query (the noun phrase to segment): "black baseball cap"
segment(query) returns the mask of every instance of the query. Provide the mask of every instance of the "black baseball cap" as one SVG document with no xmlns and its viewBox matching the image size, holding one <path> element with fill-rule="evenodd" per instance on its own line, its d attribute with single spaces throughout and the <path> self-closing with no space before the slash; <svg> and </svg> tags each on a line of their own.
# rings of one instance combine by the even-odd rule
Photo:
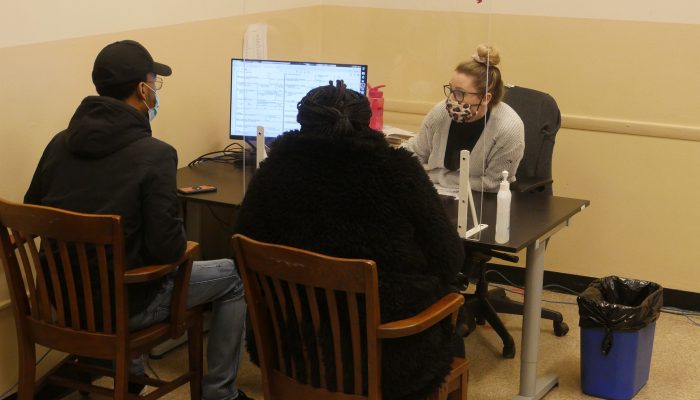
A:
<svg viewBox="0 0 700 400">
<path fill-rule="evenodd" d="M 103 88 L 115 85 L 144 80 L 148 73 L 153 73 L 158 75 L 167 76 L 171 75 L 172 71 L 169 66 L 154 61 L 152 57 L 145 47 L 133 40 L 123 40 L 108 45 L 100 51 L 95 60 L 92 75 L 93 82 L 97 88 Z"/>
</svg>

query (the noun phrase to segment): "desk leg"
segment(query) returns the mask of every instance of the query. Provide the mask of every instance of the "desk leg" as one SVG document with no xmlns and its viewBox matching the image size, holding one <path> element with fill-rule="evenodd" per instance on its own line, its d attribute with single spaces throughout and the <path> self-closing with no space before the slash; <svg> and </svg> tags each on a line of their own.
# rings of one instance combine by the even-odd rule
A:
<svg viewBox="0 0 700 400">
<path fill-rule="evenodd" d="M 545 245 L 539 241 L 527 247 L 524 309 L 521 354 L 520 393 L 514 400 L 531 400 L 540 399 L 546 395 L 550 389 L 558 384 L 558 377 L 554 375 L 548 375 L 537 379 L 538 348 L 540 331 L 541 305 L 543 280 Z"/>
</svg>

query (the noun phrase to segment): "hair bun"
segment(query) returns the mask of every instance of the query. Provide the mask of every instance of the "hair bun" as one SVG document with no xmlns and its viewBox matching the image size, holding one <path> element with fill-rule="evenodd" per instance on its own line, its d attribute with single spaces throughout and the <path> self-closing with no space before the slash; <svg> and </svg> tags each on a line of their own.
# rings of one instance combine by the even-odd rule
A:
<svg viewBox="0 0 700 400">
<path fill-rule="evenodd" d="M 477 47 L 477 53 L 471 56 L 477 62 L 486 65 L 497 66 L 500 62 L 500 56 L 499 52 L 496 48 L 486 45 L 482 44 Z"/>
</svg>

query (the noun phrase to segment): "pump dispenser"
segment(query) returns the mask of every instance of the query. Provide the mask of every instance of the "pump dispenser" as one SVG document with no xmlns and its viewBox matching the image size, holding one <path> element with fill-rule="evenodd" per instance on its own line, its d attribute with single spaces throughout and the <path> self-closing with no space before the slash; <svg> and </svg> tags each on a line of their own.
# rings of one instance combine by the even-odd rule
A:
<svg viewBox="0 0 700 400">
<path fill-rule="evenodd" d="M 379 131 L 383 131 L 383 117 L 384 103 L 383 92 L 378 89 L 385 87 L 385 85 L 381 85 L 373 87 L 368 84 L 369 89 L 369 93 L 368 97 L 371 109 L 370 128 Z"/>
<path fill-rule="evenodd" d="M 511 194 L 508 179 L 508 172 L 503 170 L 502 174 L 503 178 L 500 184 L 498 193 L 497 194 L 497 209 L 495 239 L 497 243 L 502 244 L 509 241 L 510 221 L 510 214 Z"/>
</svg>

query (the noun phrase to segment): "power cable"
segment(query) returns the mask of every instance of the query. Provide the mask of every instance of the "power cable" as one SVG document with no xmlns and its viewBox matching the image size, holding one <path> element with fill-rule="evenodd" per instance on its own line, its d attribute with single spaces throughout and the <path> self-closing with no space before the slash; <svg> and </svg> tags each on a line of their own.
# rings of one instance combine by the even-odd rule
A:
<svg viewBox="0 0 700 400">
<path fill-rule="evenodd" d="M 685 310 L 673 307 L 662 307 L 660 312 L 683 316 L 693 325 L 700 327 L 700 323 L 693 318 L 700 318 L 700 312 Z M 496 270 L 487 270 L 485 276 L 492 274 L 497 275 L 510 286 L 520 289 L 524 289 L 524 287 L 516 284 L 507 279 L 503 274 Z M 580 296 L 579 292 L 558 284 L 549 284 L 543 286 L 543 289 L 555 288 L 573 295 Z M 514 294 L 522 296 L 525 294 L 523 293 L 497 284 L 489 283 L 490 286 L 497 287 Z M 577 302 L 565 302 L 542 299 L 543 302 L 558 304 L 573 305 L 577 305 Z"/>
</svg>

